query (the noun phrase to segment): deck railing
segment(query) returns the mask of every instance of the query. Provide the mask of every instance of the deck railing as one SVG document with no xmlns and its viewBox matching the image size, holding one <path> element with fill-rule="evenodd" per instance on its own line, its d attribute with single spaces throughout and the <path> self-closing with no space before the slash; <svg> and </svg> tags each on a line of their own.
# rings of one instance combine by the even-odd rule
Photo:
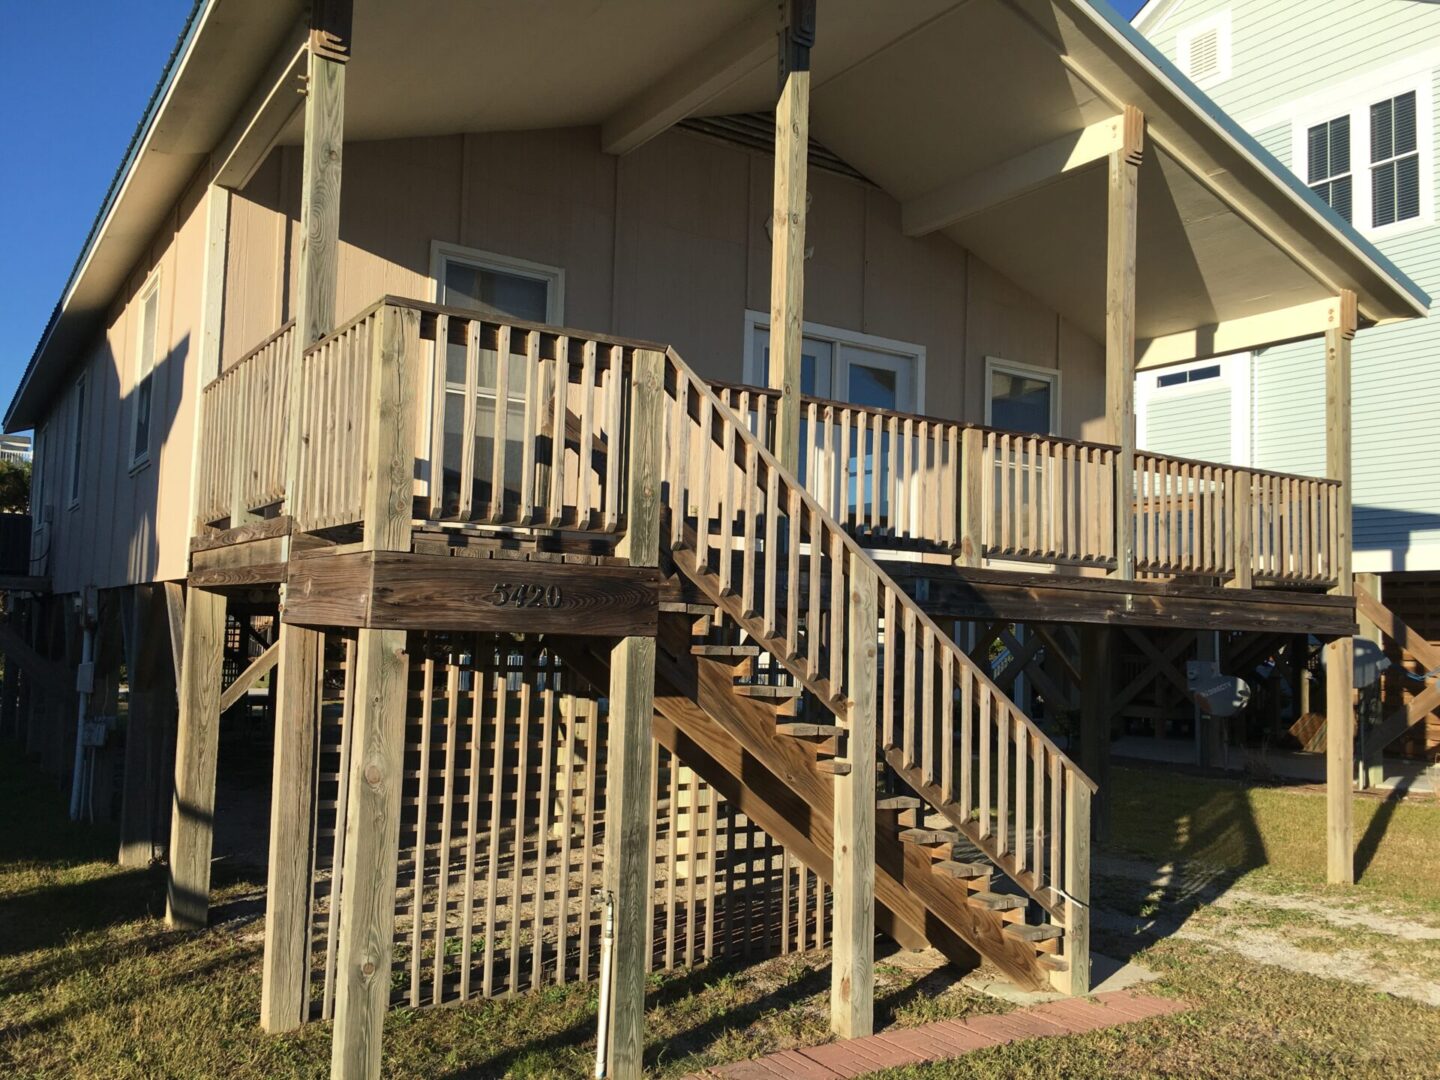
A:
<svg viewBox="0 0 1440 1080">
<path fill-rule="evenodd" d="M 375 320 L 385 304 L 418 310 L 415 516 L 429 523 L 552 528 L 603 533 L 622 531 L 623 468 L 613 445 L 623 445 L 628 357 L 640 343 L 477 315 L 433 305 L 386 299 L 307 350 L 301 361 L 297 480 L 301 494 L 289 509 L 303 530 L 324 529 L 360 521 Z M 1009 431 L 807 397 L 801 411 L 799 479 L 823 511 L 868 545 L 931 548 L 977 565 L 982 559 L 1105 568 L 1116 566 L 1117 515 L 1125 510 L 1115 472 L 1118 449 L 1104 444 Z M 1131 482 L 1137 570 L 1142 576 L 1321 585 L 1335 580 L 1338 483 L 1139 452 Z M 285 498 L 287 376 L 293 357 L 292 327 L 286 326 L 206 386 L 197 495 L 198 525 L 207 526 L 277 507 Z M 766 388 L 711 384 L 762 444 L 771 441 L 776 395 Z M 720 515 L 722 493 L 710 490 L 708 511 Z"/>
</svg>

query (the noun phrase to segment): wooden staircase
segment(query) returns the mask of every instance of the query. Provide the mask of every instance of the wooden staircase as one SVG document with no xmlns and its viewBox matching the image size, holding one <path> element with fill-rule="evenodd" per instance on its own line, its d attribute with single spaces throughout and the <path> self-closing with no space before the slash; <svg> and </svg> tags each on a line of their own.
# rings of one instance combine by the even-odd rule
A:
<svg viewBox="0 0 1440 1080">
<path fill-rule="evenodd" d="M 671 351 L 666 354 L 664 405 L 662 556 L 709 605 L 661 616 L 656 666 L 655 737 L 816 873 L 830 882 L 836 817 L 835 778 L 854 774 L 849 750 L 858 716 L 875 725 L 875 925 L 905 946 L 933 945 L 961 964 L 983 956 L 1023 988 L 1088 989 L 1088 813 L 1093 784 L 881 569 L 770 454 L 758 436 Z M 567 646 L 582 676 L 607 685 L 609 653 L 584 643 Z M 868 622 L 854 604 L 872 596 Z M 855 668 L 866 649 L 870 672 Z"/>
</svg>

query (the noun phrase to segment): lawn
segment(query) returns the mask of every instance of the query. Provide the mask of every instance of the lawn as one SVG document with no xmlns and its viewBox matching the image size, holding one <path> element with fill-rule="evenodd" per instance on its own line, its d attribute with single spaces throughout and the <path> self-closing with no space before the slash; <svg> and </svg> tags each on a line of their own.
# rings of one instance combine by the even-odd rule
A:
<svg viewBox="0 0 1440 1080">
<path fill-rule="evenodd" d="M 1193 1009 L 1177 1016 L 1062 1040 L 1015 1045 L 888 1077 L 1049 1076 L 1335 1076 L 1434 1077 L 1440 1074 L 1440 1010 L 1363 985 L 1257 963 L 1236 931 L 1272 934 L 1348 964 L 1355 949 L 1410 957 L 1421 974 L 1440 969 L 1440 921 L 1436 895 L 1440 806 L 1357 803 L 1358 832 L 1388 814 L 1359 889 L 1335 894 L 1319 885 L 1323 798 L 1117 769 L 1114 850 L 1133 862 L 1161 864 L 1176 853 L 1223 868 L 1221 883 L 1250 890 L 1243 905 L 1183 909 L 1141 880 L 1097 881 L 1114 910 L 1097 934 L 1097 950 L 1130 955 L 1160 975 L 1153 992 L 1184 997 Z M 105 831 L 68 825 L 61 797 L 7 754 L 0 767 L 0 961 L 0 1069 L 22 1077 L 320 1077 L 328 1074 L 329 1026 L 316 1023 L 291 1036 L 265 1037 L 257 1027 L 263 903 L 256 883 L 217 872 L 215 925 L 199 933 L 168 933 L 155 919 L 163 903 L 163 880 L 150 873 L 120 871 L 108 861 L 115 842 Z M 715 965 L 652 979 L 647 1025 L 648 1059 L 655 1075 L 680 1076 L 701 1066 L 825 1040 L 829 972 L 821 957 L 783 957 L 748 967 Z M 595 992 L 586 986 L 464 1007 L 394 1012 L 385 1027 L 387 1077 L 583 1077 L 592 1063 Z M 904 1025 L 1009 1008 L 941 971 L 896 954 L 880 961 L 877 997 L 879 1023 Z M 1360 926 L 1332 927 L 1312 909 L 1334 897 L 1350 908 L 1363 899 L 1436 929 L 1435 939 L 1405 942 Z M 1174 913 L 1202 938 L 1164 932 L 1164 918 Z M 1262 895 L 1283 893 L 1287 904 L 1301 897 L 1310 909 L 1267 906 Z"/>
</svg>

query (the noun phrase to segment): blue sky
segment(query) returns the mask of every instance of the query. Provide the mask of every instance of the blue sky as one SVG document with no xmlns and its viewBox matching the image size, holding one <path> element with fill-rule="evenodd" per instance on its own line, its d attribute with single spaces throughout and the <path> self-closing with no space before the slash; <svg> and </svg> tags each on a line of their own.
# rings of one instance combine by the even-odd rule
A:
<svg viewBox="0 0 1440 1080">
<path fill-rule="evenodd" d="M 83 0 L 77 4 L 0 0 L 6 31 L 0 35 L 0 99 L 10 103 L 6 124 L 7 157 L 0 165 L 0 290 L 7 299 L 8 318 L 0 321 L 0 405 L 8 403 L 65 284 L 101 202 L 190 9 L 191 0 Z M 1121 13 L 1130 16 L 1143 0 L 1114 0 Z"/>
</svg>

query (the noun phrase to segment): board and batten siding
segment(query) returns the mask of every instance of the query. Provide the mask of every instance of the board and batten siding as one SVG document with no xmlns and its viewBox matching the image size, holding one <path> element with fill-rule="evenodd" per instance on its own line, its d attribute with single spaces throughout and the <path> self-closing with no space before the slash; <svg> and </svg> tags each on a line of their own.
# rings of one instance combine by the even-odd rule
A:
<svg viewBox="0 0 1440 1080">
<path fill-rule="evenodd" d="M 1380 0 L 1181 0 L 1142 28 L 1162 53 L 1175 60 L 1178 39 L 1190 25 L 1222 12 L 1230 13 L 1231 76 L 1203 88 L 1281 162 L 1303 174 L 1305 162 L 1292 162 L 1295 128 L 1317 119 L 1311 103 L 1338 99 L 1336 111 L 1369 104 L 1367 85 L 1383 88 L 1413 76 L 1429 87 L 1429 103 L 1418 103 L 1434 132 L 1432 147 L 1440 146 L 1440 5 Z M 1431 318 L 1360 331 L 1354 343 L 1352 404 L 1355 560 L 1357 571 L 1440 570 L 1440 458 L 1430 437 L 1440 413 L 1440 320 L 1432 303 Z M 1261 468 L 1319 474 L 1325 469 L 1323 344 L 1311 342 L 1259 351 L 1251 363 L 1250 463 Z M 1432 218 L 1377 234 L 1373 239 L 1379 249 L 1433 298 L 1440 297 L 1440 225 Z M 1423 164 L 1422 180 L 1433 192 L 1440 183 L 1440 170 L 1434 152 Z"/>
<path fill-rule="evenodd" d="M 336 318 L 343 321 L 384 294 L 432 299 L 431 243 L 440 241 L 559 267 L 565 272 L 564 321 L 571 326 L 671 343 L 706 377 L 742 380 L 746 311 L 769 308 L 771 155 L 693 133 L 672 130 L 623 159 L 603 154 L 595 128 L 384 140 L 346 144 Z M 196 178 L 136 268 L 82 367 L 91 373 L 82 496 L 76 511 L 64 506 L 72 390 L 56 398 L 41 456 L 46 500 L 54 505 L 48 566 L 57 593 L 185 576 L 193 410 L 199 395 L 194 346 L 204 254 L 204 178 Z M 987 355 L 1060 370 L 1062 434 L 1096 439 L 1102 432 L 1104 348 L 1023 290 L 943 236 L 904 237 L 898 203 L 868 183 L 812 168 L 806 271 L 806 318 L 813 323 L 924 346 L 925 411 L 979 422 L 984 416 L 984 369 Z M 292 313 L 299 242 L 300 150 L 287 146 L 272 153 L 244 191 L 231 198 L 221 363 L 229 365 L 280 326 Z M 155 372 L 155 447 L 150 465 L 130 475 L 128 449 L 137 296 L 155 265 L 161 267 L 161 340 Z"/>
</svg>

